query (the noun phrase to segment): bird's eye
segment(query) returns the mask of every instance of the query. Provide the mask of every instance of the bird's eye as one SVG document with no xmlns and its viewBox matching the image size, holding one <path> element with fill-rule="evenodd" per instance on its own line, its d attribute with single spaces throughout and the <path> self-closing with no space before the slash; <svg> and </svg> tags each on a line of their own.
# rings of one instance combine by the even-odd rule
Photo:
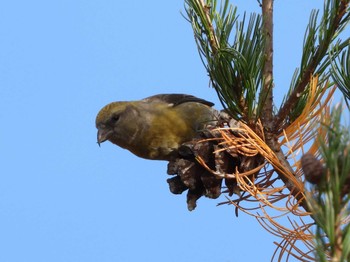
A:
<svg viewBox="0 0 350 262">
<path fill-rule="evenodd" d="M 112 115 L 111 122 L 114 123 L 115 123 L 119 120 L 120 116 L 118 115 L 114 115 L 113 117 Z"/>
</svg>

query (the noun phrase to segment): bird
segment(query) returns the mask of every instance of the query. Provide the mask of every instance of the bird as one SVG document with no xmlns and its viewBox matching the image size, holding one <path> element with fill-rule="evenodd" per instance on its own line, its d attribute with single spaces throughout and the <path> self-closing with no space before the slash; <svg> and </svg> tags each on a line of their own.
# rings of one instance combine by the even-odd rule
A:
<svg viewBox="0 0 350 262">
<path fill-rule="evenodd" d="M 177 157 L 179 147 L 184 143 L 192 140 L 198 137 L 201 132 L 210 126 L 214 126 L 217 121 L 218 111 L 213 108 L 213 103 L 191 95 L 183 94 L 158 94 L 141 100 L 131 101 L 119 101 L 108 104 L 101 109 L 97 115 L 95 124 L 97 129 L 97 141 L 98 145 L 106 141 L 109 141 L 114 144 L 129 151 L 139 157 L 152 160 L 170 160 Z"/>
</svg>

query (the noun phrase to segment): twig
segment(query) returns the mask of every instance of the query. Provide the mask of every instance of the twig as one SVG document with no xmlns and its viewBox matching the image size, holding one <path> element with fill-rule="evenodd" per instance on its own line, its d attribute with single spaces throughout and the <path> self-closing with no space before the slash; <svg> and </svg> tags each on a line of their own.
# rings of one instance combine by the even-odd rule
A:
<svg viewBox="0 0 350 262">
<path fill-rule="evenodd" d="M 263 29 L 265 41 L 264 54 L 265 59 L 263 71 L 263 87 L 260 94 L 260 98 L 265 100 L 265 102 L 262 111 L 262 122 L 267 133 L 270 133 L 273 127 L 273 91 L 272 87 L 273 83 L 273 0 L 262 0 L 263 25 Z"/>
<path fill-rule="evenodd" d="M 284 127 L 280 125 L 286 118 L 289 113 L 296 103 L 300 98 L 300 96 L 305 90 L 309 82 L 311 77 L 322 59 L 328 48 L 337 29 L 339 28 L 341 20 L 346 13 L 349 2 L 348 0 L 341 1 L 337 14 L 332 22 L 328 39 L 324 39 L 324 40 L 317 48 L 317 50 L 311 60 L 310 64 L 306 68 L 301 77 L 298 83 L 290 95 L 285 103 L 280 109 L 277 115 L 273 124 L 275 133 L 279 133 Z"/>
<path fill-rule="evenodd" d="M 216 54 L 219 47 L 219 45 L 218 41 L 216 37 L 215 31 L 210 18 L 210 14 L 209 14 L 211 6 L 206 5 L 204 1 L 202 0 L 198 0 L 197 2 L 202 8 L 200 9 L 204 10 L 206 19 L 206 23 L 209 28 L 207 34 L 209 37 L 210 46 L 211 46 L 213 54 Z"/>
<path fill-rule="evenodd" d="M 273 133 L 274 126 L 273 115 L 273 87 L 272 89 L 273 81 L 273 0 L 262 0 L 262 10 L 264 22 L 263 23 L 263 27 L 265 38 L 265 62 L 263 72 L 264 81 L 263 86 L 261 93 L 260 98 L 267 97 L 263 108 L 262 115 L 262 121 L 264 126 L 266 142 L 270 148 L 274 151 L 279 160 L 280 164 L 287 170 L 288 170 L 294 175 L 294 171 L 291 167 L 289 163 L 281 150 L 276 137 Z M 304 209 L 308 211 L 307 203 L 303 199 L 303 194 L 297 188 L 295 184 L 282 173 L 276 170 L 279 176 L 286 186 Z"/>
</svg>

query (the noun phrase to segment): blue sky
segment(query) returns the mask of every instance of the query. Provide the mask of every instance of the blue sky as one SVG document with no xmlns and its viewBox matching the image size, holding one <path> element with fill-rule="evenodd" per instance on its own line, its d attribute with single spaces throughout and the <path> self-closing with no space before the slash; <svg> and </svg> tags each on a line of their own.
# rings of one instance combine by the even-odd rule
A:
<svg viewBox="0 0 350 262">
<path fill-rule="evenodd" d="M 96 143 L 95 117 L 100 108 L 112 101 L 138 99 L 158 93 L 188 93 L 215 102 L 220 110 L 220 105 L 213 89 L 208 87 L 208 79 L 197 52 L 190 25 L 180 14 L 183 9 L 184 1 L 155 1 L 132 0 L 127 1 L 51 0 L 13 1 L 3 1 L 0 10 L 0 116 L 1 121 L 0 222 L 0 261 L 7 262 L 145 261 L 231 261 L 269 261 L 275 248 L 272 241 L 280 241 L 263 230 L 254 219 L 241 213 L 236 219 L 232 206 L 215 206 L 225 199 L 224 195 L 217 200 L 200 199 L 196 211 L 187 212 L 185 195 L 172 195 L 167 188 L 166 162 L 140 159 L 130 153 L 106 142 L 99 148 Z M 299 61 L 302 40 L 311 8 L 322 6 L 322 1 L 283 0 L 275 2 L 275 65 L 276 97 L 279 102 Z M 259 11 L 257 1 L 242 1 L 235 1 L 240 13 L 244 11 Z"/>
</svg>

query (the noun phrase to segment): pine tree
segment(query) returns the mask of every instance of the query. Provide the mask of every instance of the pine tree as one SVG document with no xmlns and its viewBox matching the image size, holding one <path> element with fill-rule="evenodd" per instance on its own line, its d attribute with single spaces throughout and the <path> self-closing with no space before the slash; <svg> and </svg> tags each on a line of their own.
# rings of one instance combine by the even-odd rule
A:
<svg viewBox="0 0 350 262">
<path fill-rule="evenodd" d="M 224 180 L 230 200 L 222 204 L 236 205 L 236 212 L 243 211 L 254 216 L 265 229 L 281 239 L 273 256 L 273 260 L 286 261 L 292 257 L 304 261 L 350 261 L 350 231 L 349 226 L 350 204 L 350 127 L 344 125 L 342 118 L 343 110 L 350 110 L 342 105 L 332 106 L 331 102 L 335 90 L 340 89 L 348 106 L 350 97 L 350 37 L 341 40 L 341 34 L 350 20 L 350 0 L 325 0 L 322 11 L 312 11 L 305 33 L 300 67 L 296 69 L 281 106 L 276 109 L 272 92 L 284 90 L 274 84 L 273 53 L 273 0 L 264 0 L 256 2 L 261 6 L 261 14 L 254 14 L 238 17 L 236 8 L 226 0 L 185 0 L 186 17 L 192 26 L 199 53 L 211 82 L 225 110 L 219 126 L 203 136 L 208 139 L 186 144 L 202 167 L 191 172 L 193 164 L 187 164 L 189 160 L 181 159 L 170 165 L 178 176 L 168 181 L 173 193 L 181 193 L 188 187 L 188 209 L 194 208 L 196 200 L 203 195 L 216 198 L 217 189 Z M 199 170 L 201 182 L 205 185 L 198 189 L 189 177 L 198 177 Z M 281 222 L 280 216 L 288 218 L 289 226 Z M 214 157 L 208 156 L 208 152 L 213 153 Z"/>
</svg>

